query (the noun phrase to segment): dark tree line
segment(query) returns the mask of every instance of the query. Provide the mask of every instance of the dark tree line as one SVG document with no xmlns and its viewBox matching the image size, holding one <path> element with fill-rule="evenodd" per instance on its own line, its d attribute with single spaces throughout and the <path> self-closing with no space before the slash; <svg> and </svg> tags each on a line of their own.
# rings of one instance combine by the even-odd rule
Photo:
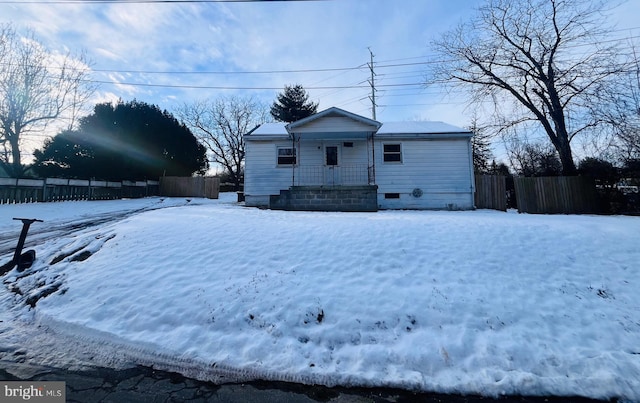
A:
<svg viewBox="0 0 640 403">
<path fill-rule="evenodd" d="M 41 177 L 93 178 L 105 180 L 133 180 L 156 179 L 162 176 L 190 176 L 194 173 L 204 173 L 208 167 L 205 149 L 186 126 L 178 121 L 166 111 L 162 111 L 156 106 L 136 101 L 126 103 L 120 102 L 116 104 L 105 103 L 96 105 L 92 114 L 80 119 L 79 130 L 68 130 L 46 141 L 43 148 L 34 152 L 35 162 L 33 169 Z"/>
<path fill-rule="evenodd" d="M 107 180 L 130 180 L 153 179 L 163 176 L 187 176 L 204 173 L 208 168 L 207 151 L 211 161 L 224 169 L 224 173 L 238 190 L 243 180 L 244 146 L 243 136 L 267 120 L 266 108 L 252 98 L 227 97 L 204 101 L 185 106 L 178 111 L 180 122 L 170 114 L 144 102 L 120 102 L 114 105 L 107 103 L 96 105 L 92 114 L 80 119 L 78 130 L 66 130 L 45 142 L 43 148 L 34 152 L 35 160 L 33 171 L 41 177 L 93 178 Z M 272 115 L 287 122 L 304 118 L 316 112 L 318 103 L 309 102 L 307 92 L 300 86 L 286 86 L 271 109 Z"/>
</svg>

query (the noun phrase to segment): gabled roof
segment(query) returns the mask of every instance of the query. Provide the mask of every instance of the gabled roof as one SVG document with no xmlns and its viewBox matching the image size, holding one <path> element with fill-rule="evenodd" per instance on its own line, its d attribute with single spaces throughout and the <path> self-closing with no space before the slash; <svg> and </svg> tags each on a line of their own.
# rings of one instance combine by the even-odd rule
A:
<svg viewBox="0 0 640 403">
<path fill-rule="evenodd" d="M 372 127 L 374 132 L 381 127 L 382 123 L 344 110 L 336 107 L 332 107 L 330 108 L 312 115 L 306 118 L 290 123 L 286 127 L 287 131 L 291 133 L 304 126 L 308 125 L 317 120 L 329 117 L 340 117 L 350 119 L 359 123 Z"/>
<path fill-rule="evenodd" d="M 372 130 L 368 133 L 374 133 L 377 138 L 426 138 L 458 138 L 470 137 L 474 134 L 469 130 L 438 121 L 410 121 L 382 123 L 338 108 L 333 107 L 300 120 L 289 124 L 281 123 L 264 123 L 246 135 L 248 139 L 263 140 L 290 138 L 292 133 L 307 132 L 306 138 L 320 139 L 328 135 L 332 138 L 336 136 L 342 136 L 346 138 L 355 134 L 339 130 L 340 126 L 329 128 L 324 126 L 319 130 L 331 130 L 337 132 L 330 134 L 319 131 L 315 137 L 308 132 L 315 130 L 319 123 L 318 119 L 335 120 L 340 125 L 350 122 L 357 123 L 357 126 L 367 126 Z"/>
</svg>

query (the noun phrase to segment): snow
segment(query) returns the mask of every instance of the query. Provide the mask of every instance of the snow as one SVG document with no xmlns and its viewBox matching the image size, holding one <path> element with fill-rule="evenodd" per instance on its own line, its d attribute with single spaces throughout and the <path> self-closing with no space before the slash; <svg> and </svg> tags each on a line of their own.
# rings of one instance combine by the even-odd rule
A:
<svg viewBox="0 0 640 403">
<path fill-rule="evenodd" d="M 471 137 L 472 133 L 468 130 L 439 121 L 400 121 L 398 122 L 388 122 L 384 123 L 377 133 L 378 135 L 401 134 L 467 134 Z"/>
<path fill-rule="evenodd" d="M 400 121 L 396 122 L 385 122 L 375 134 L 387 136 L 389 135 L 416 134 L 462 134 L 473 135 L 468 130 L 439 121 Z M 265 123 L 253 131 L 249 136 L 253 136 L 257 138 L 263 139 L 267 137 L 288 137 L 288 134 L 285 123 Z"/>
<path fill-rule="evenodd" d="M 288 138 L 288 133 L 286 129 L 286 123 L 263 123 L 257 128 L 247 136 L 254 136 L 258 137 L 263 136 L 279 136 L 283 137 Z"/>
<path fill-rule="evenodd" d="M 89 356 L 98 365 L 144 364 L 174 370 L 203 379 L 263 379 L 350 386 L 390 386 L 417 390 L 497 396 L 504 394 L 543 395 L 572 395 L 640 401 L 640 247 L 640 217 L 533 215 L 488 211 L 383 211 L 375 213 L 323 213 L 274 211 L 246 208 L 234 202 L 235 194 L 222 194 L 220 200 L 150 199 L 122 201 L 72 202 L 0 206 L 0 232 L 18 234 L 20 223 L 10 219 L 22 215 L 46 220 L 32 225 L 33 234 L 49 225 L 113 214 L 117 219 L 49 238 L 36 246 L 37 260 L 25 273 L 9 272 L 4 276 L 0 299 L 9 308 L 3 315 L 5 332 L 0 332 L 0 344 L 14 344 L 34 328 L 47 333 L 29 340 L 43 340 L 41 358 L 55 346 L 59 354 L 48 354 L 47 365 L 71 365 L 75 356 Z M 54 291 L 31 307 L 24 302 L 49 287 Z M 126 211 L 137 211 L 129 215 L 114 214 Z M 18 287 L 23 295 L 9 291 Z M 28 347 L 38 350 L 38 341 Z M 13 255 L 2 255 L 2 263 Z"/>
</svg>

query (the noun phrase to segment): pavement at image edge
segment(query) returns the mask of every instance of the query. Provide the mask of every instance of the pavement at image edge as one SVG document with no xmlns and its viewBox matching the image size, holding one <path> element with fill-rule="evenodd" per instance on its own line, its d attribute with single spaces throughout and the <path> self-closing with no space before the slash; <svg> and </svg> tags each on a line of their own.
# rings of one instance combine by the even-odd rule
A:
<svg viewBox="0 0 640 403">
<path fill-rule="evenodd" d="M 227 384 L 219 385 L 187 378 L 179 374 L 159 371 L 146 367 L 138 367 L 122 370 L 96 368 L 85 371 L 68 371 L 0 360 L 0 380 L 11 381 L 65 381 L 67 389 L 67 402 L 233 402 L 285 402 L 290 403 L 329 402 L 435 402 L 451 403 L 528 402 L 534 403 L 551 402 L 585 403 L 598 401 L 579 397 L 537 397 L 507 396 L 496 399 L 486 397 L 419 393 L 395 389 L 379 388 L 333 388 L 286 383 L 261 381 L 238 384 Z"/>
</svg>

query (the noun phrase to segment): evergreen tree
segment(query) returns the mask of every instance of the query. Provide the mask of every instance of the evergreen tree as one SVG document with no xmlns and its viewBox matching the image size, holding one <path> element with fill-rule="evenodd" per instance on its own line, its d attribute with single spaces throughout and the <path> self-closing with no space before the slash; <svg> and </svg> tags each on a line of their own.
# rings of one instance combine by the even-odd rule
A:
<svg viewBox="0 0 640 403">
<path fill-rule="evenodd" d="M 592 157 L 588 157 L 582 160 L 581 160 L 578 166 L 578 171 L 580 175 L 587 176 L 595 179 L 600 184 L 609 187 L 613 187 L 620 179 L 620 170 L 614 166 L 611 162 L 601 159 Z"/>
<path fill-rule="evenodd" d="M 494 159 L 491 149 L 491 135 L 478 125 L 478 119 L 474 115 L 469 130 L 473 131 L 473 136 L 471 140 L 473 160 L 474 172 L 477 174 L 484 174 L 489 172 L 490 168 L 490 160 Z"/>
<path fill-rule="evenodd" d="M 275 120 L 290 123 L 307 117 L 316 113 L 319 104 L 309 101 L 309 96 L 302 86 L 298 84 L 294 86 L 285 86 L 284 91 L 277 96 L 277 100 L 271 105 L 270 113 Z"/>
<path fill-rule="evenodd" d="M 78 131 L 65 130 L 54 137 L 45 141 L 42 149 L 34 151 L 35 162 L 32 168 L 39 177 L 50 177 L 73 178 L 85 179 L 96 175 L 91 175 L 94 156 L 93 148 L 88 143 L 82 133 Z"/>
<path fill-rule="evenodd" d="M 124 180 L 133 180 L 156 179 L 164 175 L 171 176 L 190 176 L 194 173 L 204 173 L 208 167 L 205 148 L 197 140 L 188 128 L 179 122 L 166 111 L 161 111 L 158 107 L 141 102 L 134 101 L 127 103 L 120 102 L 116 105 L 106 103 L 96 105 L 92 114 L 80 120 L 80 128 L 76 131 L 65 131 L 46 143 L 43 149 L 35 152 L 36 161 L 33 168 L 39 176 L 56 176 L 76 178 L 92 178 L 117 181 Z"/>
<path fill-rule="evenodd" d="M 497 163 L 494 158 L 489 166 L 487 173 L 491 175 L 502 175 L 506 177 L 510 177 L 512 176 L 508 166 L 503 162 Z"/>
</svg>

